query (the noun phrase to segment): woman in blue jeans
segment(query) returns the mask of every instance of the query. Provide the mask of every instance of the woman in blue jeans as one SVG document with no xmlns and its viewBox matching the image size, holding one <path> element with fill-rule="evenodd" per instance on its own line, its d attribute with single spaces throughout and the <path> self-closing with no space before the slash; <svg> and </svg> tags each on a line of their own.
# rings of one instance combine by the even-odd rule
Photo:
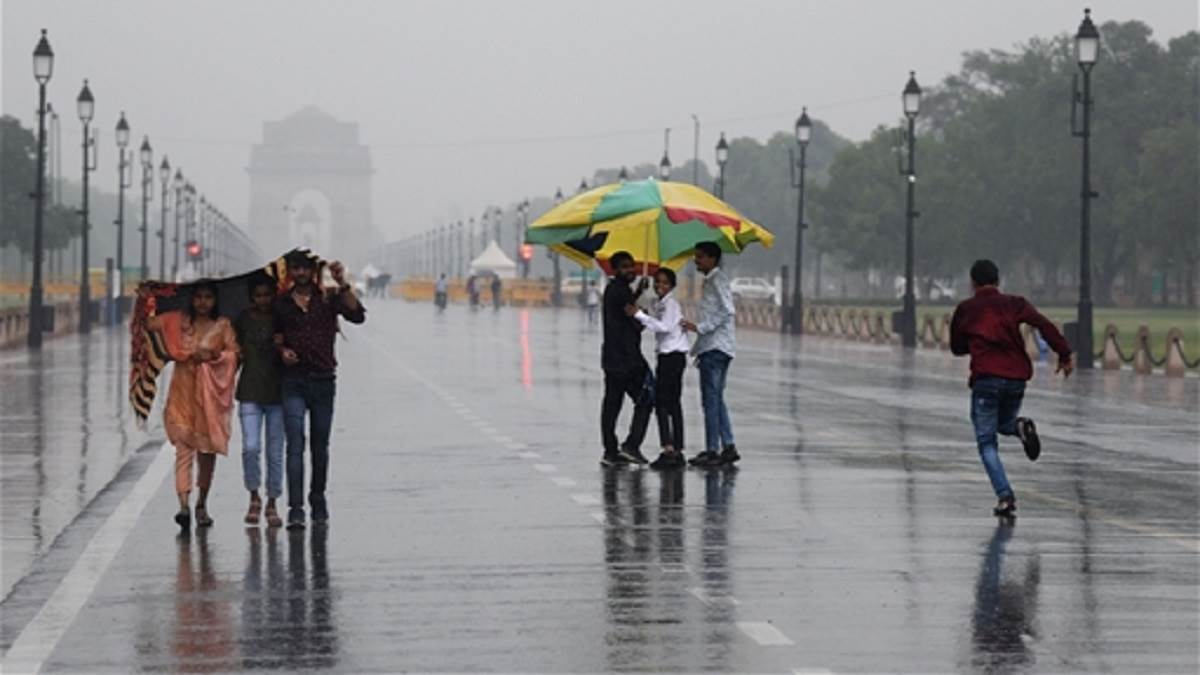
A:
<svg viewBox="0 0 1200 675">
<path fill-rule="evenodd" d="M 236 392 L 243 443 L 243 468 L 245 488 L 250 492 L 250 503 L 245 519 L 246 524 L 257 525 L 264 508 L 259 492 L 262 474 L 260 458 L 263 448 L 263 429 L 265 425 L 266 487 L 267 502 L 265 515 L 269 528 L 283 525 L 276 506 L 276 499 L 282 495 L 283 451 L 285 438 L 283 408 L 281 402 L 281 378 L 279 358 L 274 341 L 274 319 L 271 308 L 275 297 L 275 282 L 264 274 L 253 278 L 249 284 L 251 306 L 237 317 L 234 326 L 242 357 L 242 369 Z"/>
</svg>

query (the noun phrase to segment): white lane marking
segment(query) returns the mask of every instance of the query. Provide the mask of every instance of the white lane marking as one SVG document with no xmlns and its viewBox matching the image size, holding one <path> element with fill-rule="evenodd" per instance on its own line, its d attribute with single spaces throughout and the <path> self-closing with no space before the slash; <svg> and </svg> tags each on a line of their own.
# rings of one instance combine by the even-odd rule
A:
<svg viewBox="0 0 1200 675">
<path fill-rule="evenodd" d="M 739 605 L 740 603 L 733 595 L 714 595 L 709 593 L 701 587 L 696 586 L 689 589 L 689 593 L 707 605 L 712 605 L 722 603 L 732 605 Z"/>
<path fill-rule="evenodd" d="M 761 646 L 777 646 L 794 645 L 795 643 L 770 623 L 766 622 L 736 622 L 737 627 L 745 634 Z"/>
<path fill-rule="evenodd" d="M 524 459 L 535 459 L 540 458 L 540 454 L 535 452 L 529 451 L 524 452 L 519 452 L 518 456 Z"/>
<path fill-rule="evenodd" d="M 601 503 L 600 499 L 593 495 L 585 493 L 571 494 L 571 499 L 582 506 L 595 506 Z"/>
<path fill-rule="evenodd" d="M 169 443 L 164 443 L 146 471 L 91 539 L 84 550 L 45 604 L 17 637 L 5 655 L 0 670 L 6 673 L 38 673 L 67 630 L 73 623 L 137 523 L 144 509 L 162 482 L 174 460 Z"/>
<path fill-rule="evenodd" d="M 560 487 L 573 487 L 577 485 L 576 481 L 570 477 L 560 476 L 551 476 L 550 478 L 554 483 Z"/>
<path fill-rule="evenodd" d="M 534 464 L 533 467 L 536 470 L 543 473 L 553 473 L 557 472 L 557 468 L 552 464 Z"/>
<path fill-rule="evenodd" d="M 606 525 L 606 521 L 605 514 L 602 512 L 596 511 L 598 512 L 590 512 L 588 515 L 602 525 Z"/>
</svg>

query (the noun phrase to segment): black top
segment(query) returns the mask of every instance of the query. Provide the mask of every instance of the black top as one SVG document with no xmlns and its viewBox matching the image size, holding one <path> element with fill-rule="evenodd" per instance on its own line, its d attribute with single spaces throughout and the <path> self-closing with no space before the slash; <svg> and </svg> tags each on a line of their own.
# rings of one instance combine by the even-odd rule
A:
<svg viewBox="0 0 1200 675">
<path fill-rule="evenodd" d="M 641 349 L 641 334 L 643 327 L 639 321 L 625 314 L 625 306 L 635 303 L 636 297 L 629 285 L 614 278 L 607 284 L 603 296 L 603 307 L 602 320 L 603 324 L 602 369 L 612 371 L 627 370 L 645 366 L 645 361 Z"/>
<path fill-rule="evenodd" d="M 273 340 L 274 322 L 272 315 L 257 316 L 248 308 L 235 319 L 233 326 L 241 352 L 242 368 L 236 390 L 236 400 L 267 405 L 280 403 L 280 373 L 282 366 Z"/>
<path fill-rule="evenodd" d="M 284 366 L 284 375 L 288 377 L 305 376 L 333 377 L 337 363 L 334 353 L 334 341 L 339 331 L 338 316 L 343 317 L 351 323 L 360 324 L 365 321 L 365 309 L 361 303 L 353 310 L 348 307 L 339 293 L 328 294 L 316 292 L 310 301 L 307 311 L 301 309 L 289 293 L 277 298 L 273 308 L 276 332 L 283 335 L 283 346 L 296 352 L 300 362 L 292 366 Z"/>
</svg>

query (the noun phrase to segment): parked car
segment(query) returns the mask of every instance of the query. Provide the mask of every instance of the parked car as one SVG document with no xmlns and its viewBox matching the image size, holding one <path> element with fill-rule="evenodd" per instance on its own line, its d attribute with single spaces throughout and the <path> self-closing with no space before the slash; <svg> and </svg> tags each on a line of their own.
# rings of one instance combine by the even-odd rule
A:
<svg viewBox="0 0 1200 675">
<path fill-rule="evenodd" d="M 929 301 L 954 300 L 957 296 L 952 283 L 947 281 L 935 279 L 930 286 Z M 914 279 L 914 295 L 917 300 L 923 300 L 926 280 Z M 905 279 L 901 276 L 895 276 L 894 288 L 897 298 L 903 298 L 905 290 Z"/>
<path fill-rule="evenodd" d="M 736 277 L 729 283 L 735 302 L 748 301 L 776 301 L 776 288 L 764 278 L 758 277 Z"/>
</svg>

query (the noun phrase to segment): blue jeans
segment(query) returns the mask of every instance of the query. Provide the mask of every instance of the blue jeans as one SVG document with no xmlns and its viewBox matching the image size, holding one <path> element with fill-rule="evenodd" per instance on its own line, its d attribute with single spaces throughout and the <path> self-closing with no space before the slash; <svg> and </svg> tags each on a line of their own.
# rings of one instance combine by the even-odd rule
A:
<svg viewBox="0 0 1200 675">
<path fill-rule="evenodd" d="M 980 377 L 972 384 L 971 409 L 971 418 L 981 459 L 987 472 L 993 488 L 998 498 L 1013 497 L 1013 492 L 1007 478 L 998 453 L 997 434 L 1012 436 L 1017 434 L 1016 420 L 1021 406 L 1026 382 L 996 377 Z"/>
<path fill-rule="evenodd" d="M 243 441 L 242 461 L 245 487 L 248 491 L 256 492 L 261 484 L 261 473 L 260 455 L 263 448 L 263 428 L 265 419 L 266 457 L 266 493 L 268 498 L 279 498 L 282 494 L 283 450 L 285 441 L 283 408 L 281 404 L 262 404 L 245 401 L 239 403 L 239 416 Z"/>
<path fill-rule="evenodd" d="M 311 453 L 312 475 L 308 496 L 314 519 L 328 517 L 325 495 L 328 473 L 329 445 L 334 407 L 335 381 L 332 377 L 302 377 L 286 377 L 281 385 L 287 442 L 287 471 L 289 515 L 303 515 L 304 499 L 304 487 L 305 415 L 309 417 L 309 449 Z"/>
<path fill-rule="evenodd" d="M 705 420 L 705 440 L 706 450 L 715 452 L 734 444 L 732 427 L 727 407 L 724 400 L 724 393 L 728 370 L 733 357 L 718 350 L 711 350 L 700 354 L 698 360 L 699 364 L 702 404 Z"/>
</svg>

